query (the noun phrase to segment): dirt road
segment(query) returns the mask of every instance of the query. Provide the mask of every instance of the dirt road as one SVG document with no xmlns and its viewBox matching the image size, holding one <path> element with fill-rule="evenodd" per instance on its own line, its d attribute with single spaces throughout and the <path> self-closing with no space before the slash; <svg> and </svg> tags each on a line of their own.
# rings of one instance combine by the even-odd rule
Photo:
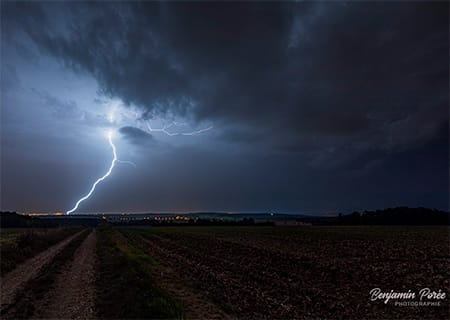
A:
<svg viewBox="0 0 450 320">
<path fill-rule="evenodd" d="M 94 308 L 95 298 L 95 265 L 96 257 L 95 253 L 96 245 L 96 234 L 93 230 L 78 248 L 75 253 L 72 261 L 68 262 L 56 280 L 52 290 L 47 293 L 44 298 L 42 304 L 46 306 L 45 308 L 40 308 L 40 312 L 33 318 L 58 319 L 91 319 L 95 318 L 95 312 Z"/>
<path fill-rule="evenodd" d="M 1 308 L 3 309 L 13 303 L 16 298 L 17 293 L 21 290 L 26 283 L 37 276 L 42 269 L 51 262 L 56 255 L 63 249 L 75 238 L 82 232 L 79 232 L 69 237 L 34 257 L 24 262 L 18 266 L 12 271 L 8 273 L 3 277 L 1 279 Z"/>
</svg>

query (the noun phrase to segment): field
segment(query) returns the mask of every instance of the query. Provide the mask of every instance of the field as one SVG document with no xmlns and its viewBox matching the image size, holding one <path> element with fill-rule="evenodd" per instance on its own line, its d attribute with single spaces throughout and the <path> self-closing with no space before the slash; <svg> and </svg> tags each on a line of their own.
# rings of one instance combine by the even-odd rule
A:
<svg viewBox="0 0 450 320">
<path fill-rule="evenodd" d="M 77 318 L 94 318 L 257 319 L 447 319 L 449 315 L 448 295 L 450 287 L 450 272 L 449 235 L 447 227 L 232 227 L 163 227 L 117 228 L 105 226 L 95 229 L 68 229 L 62 239 L 40 249 L 9 271 L 2 273 L 2 318 Z M 371 301 L 370 290 L 379 287 L 382 291 L 417 292 L 423 288 L 446 292 L 447 298 L 440 300 L 440 306 L 397 306 L 394 299 L 385 304 L 382 300 Z M 2 232 L 2 240 L 10 247 L 20 238 L 21 231 Z"/>
</svg>

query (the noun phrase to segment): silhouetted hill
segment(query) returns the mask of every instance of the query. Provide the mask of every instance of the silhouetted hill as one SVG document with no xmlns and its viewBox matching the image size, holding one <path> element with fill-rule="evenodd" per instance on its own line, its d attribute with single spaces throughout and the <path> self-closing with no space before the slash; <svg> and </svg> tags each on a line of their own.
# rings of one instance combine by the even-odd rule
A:
<svg viewBox="0 0 450 320">
<path fill-rule="evenodd" d="M 56 216 L 48 215 L 33 217 L 18 214 L 14 212 L 0 212 L 0 224 L 2 228 L 15 227 L 50 227 L 75 225 L 96 226 L 102 221 L 118 225 L 225 225 L 272 225 L 282 221 L 292 222 L 286 225 L 295 225 L 293 222 L 317 225 L 450 225 L 450 213 L 435 209 L 421 208 L 396 207 L 381 210 L 356 212 L 331 216 L 310 216 L 298 214 L 256 213 L 247 214 L 243 213 L 230 214 L 226 213 L 193 213 L 181 215 L 186 218 L 178 220 L 176 214 L 113 214 L 107 215 L 89 214 L 65 216 Z"/>
<path fill-rule="evenodd" d="M 31 218 L 27 216 L 18 215 L 16 212 L 0 212 L 0 225 L 2 228 L 19 227 L 30 227 L 32 223 Z"/>
<path fill-rule="evenodd" d="M 450 217 L 449 212 L 447 212 L 435 209 L 430 209 L 421 207 L 417 208 L 399 207 L 373 211 L 356 212 L 346 215 L 339 214 L 336 223 L 340 225 L 449 225 Z"/>
<path fill-rule="evenodd" d="M 42 227 L 49 228 L 54 227 L 77 226 L 91 226 L 96 227 L 101 221 L 101 217 L 97 215 L 84 215 L 62 216 L 47 215 L 30 217 L 25 215 L 18 214 L 15 212 L 0 212 L 0 226 L 3 228 L 7 228 Z"/>
</svg>

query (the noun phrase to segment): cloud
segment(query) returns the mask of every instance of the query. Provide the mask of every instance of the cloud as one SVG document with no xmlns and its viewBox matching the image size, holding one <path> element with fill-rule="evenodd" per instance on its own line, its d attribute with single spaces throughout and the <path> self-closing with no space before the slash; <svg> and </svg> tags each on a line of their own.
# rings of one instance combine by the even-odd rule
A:
<svg viewBox="0 0 450 320">
<path fill-rule="evenodd" d="M 62 100 L 56 97 L 45 91 L 38 90 L 33 88 L 32 91 L 43 100 L 46 106 L 52 110 L 52 114 L 57 118 L 63 120 L 78 120 L 83 117 L 83 113 L 78 107 L 75 101 L 71 100 Z"/>
<path fill-rule="evenodd" d="M 100 209 L 135 210 L 251 210 L 300 211 L 306 209 L 365 209 L 399 205 L 425 205 L 448 209 L 448 102 L 448 18 L 449 3 L 444 2 L 308 2 L 181 3 L 177 2 L 2 2 L 2 67 L 2 105 L 6 106 L 2 123 L 2 147 L 8 148 L 2 166 L 8 191 L 4 205 L 32 209 L 45 206 L 51 211 L 57 201 L 64 207 L 73 200 L 75 189 L 82 191 L 110 160 L 110 152 L 99 127 L 123 126 L 119 132 L 128 143 L 116 142 L 120 156 L 137 162 L 136 170 L 118 169 L 92 199 Z M 167 137 L 161 134 L 153 137 L 143 130 L 146 118 L 161 124 L 184 120 L 192 128 L 205 128 L 212 124 L 214 129 L 197 136 Z M 123 120 L 112 123 L 101 117 L 111 100 L 130 108 Z M 32 186 L 44 181 L 56 169 L 65 174 L 77 172 L 37 190 L 21 190 L 24 184 Z M 157 139 L 164 141 L 153 148 L 132 148 L 130 144 L 146 146 Z M 36 105 L 49 107 L 49 112 L 41 112 Z M 30 95 L 29 86 L 41 90 Z M 72 90 L 67 96 L 62 87 Z"/>
<path fill-rule="evenodd" d="M 0 85 L 2 89 L 3 92 L 7 92 L 15 89 L 16 88 L 21 86 L 21 80 L 20 80 L 16 70 L 12 65 L 8 64 L 2 66 L 2 72 L 0 81 Z"/>
<path fill-rule="evenodd" d="M 79 107 L 75 101 L 68 99 L 60 98 L 51 94 L 47 91 L 31 88 L 31 91 L 36 95 L 43 101 L 45 105 L 51 112 L 52 116 L 59 120 L 63 121 L 67 121 L 74 122 L 86 125 L 95 127 L 102 126 L 109 126 L 110 122 L 106 118 L 105 116 L 89 111 L 83 110 Z"/>
<path fill-rule="evenodd" d="M 154 142 L 152 135 L 138 128 L 130 126 L 120 127 L 119 131 L 125 139 L 126 139 L 130 142 L 136 145 L 146 145 Z"/>
<path fill-rule="evenodd" d="M 448 117 L 448 3 L 304 3 L 179 3 L 71 3 L 68 7 L 55 4 L 15 5 L 18 17 L 11 25 L 21 26 L 40 49 L 63 62 L 69 68 L 92 75 L 98 82 L 103 94 L 120 99 L 126 104 L 141 108 L 144 119 L 155 115 L 180 116 L 220 123 L 225 127 L 245 127 L 245 131 L 255 131 L 269 142 L 272 149 L 295 152 L 322 149 L 325 156 L 332 147 L 337 157 L 347 158 L 349 149 L 356 154 L 376 149 L 387 152 L 411 148 L 431 142 Z M 250 135 L 223 133 L 228 137 L 242 141 Z M 410 119 L 404 123 L 396 119 Z"/>
</svg>

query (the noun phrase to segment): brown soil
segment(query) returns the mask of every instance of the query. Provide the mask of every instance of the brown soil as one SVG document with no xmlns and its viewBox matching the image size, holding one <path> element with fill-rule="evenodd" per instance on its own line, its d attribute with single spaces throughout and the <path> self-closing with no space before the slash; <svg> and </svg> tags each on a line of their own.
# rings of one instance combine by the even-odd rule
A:
<svg viewBox="0 0 450 320">
<path fill-rule="evenodd" d="M 35 315 L 35 318 L 57 319 L 91 319 L 95 318 L 95 312 L 94 308 L 95 302 L 95 264 L 96 256 L 95 252 L 96 246 L 96 234 L 93 230 L 76 251 L 73 260 L 66 265 L 56 280 L 52 290 L 46 294 L 42 303 L 47 307 L 41 308 L 41 314 Z"/>
<path fill-rule="evenodd" d="M 183 306 L 183 308 L 189 319 L 235 319 L 228 315 L 218 306 L 199 293 L 193 290 L 188 283 L 179 276 L 173 269 L 166 265 L 159 263 L 153 265 L 150 269 L 155 280 L 160 287 L 166 290 L 176 298 Z M 151 241 L 141 237 L 138 239 L 149 246 L 152 245 Z"/>
<path fill-rule="evenodd" d="M 17 293 L 22 289 L 27 282 L 37 277 L 42 269 L 51 262 L 54 257 L 63 249 L 76 237 L 82 232 L 79 232 L 69 237 L 55 245 L 49 248 L 45 251 L 26 261 L 19 265 L 12 271 L 6 274 L 1 279 L 1 305 L 2 309 L 10 305 L 15 301 Z"/>
<path fill-rule="evenodd" d="M 317 228 L 313 229 L 274 229 L 258 232 L 177 232 L 160 232 L 156 235 L 148 233 L 145 243 L 149 255 L 176 271 L 182 277 L 197 284 L 205 293 L 238 317 L 257 319 L 272 318 L 284 319 L 289 318 L 305 319 L 318 318 L 344 318 L 439 319 L 448 317 L 448 302 L 444 301 L 441 307 L 409 308 L 370 302 L 369 295 L 370 288 L 409 288 L 416 290 L 425 287 L 447 291 L 449 287 L 448 254 L 448 234 L 445 229 L 385 228 L 361 229 L 335 229 Z"/>
</svg>

